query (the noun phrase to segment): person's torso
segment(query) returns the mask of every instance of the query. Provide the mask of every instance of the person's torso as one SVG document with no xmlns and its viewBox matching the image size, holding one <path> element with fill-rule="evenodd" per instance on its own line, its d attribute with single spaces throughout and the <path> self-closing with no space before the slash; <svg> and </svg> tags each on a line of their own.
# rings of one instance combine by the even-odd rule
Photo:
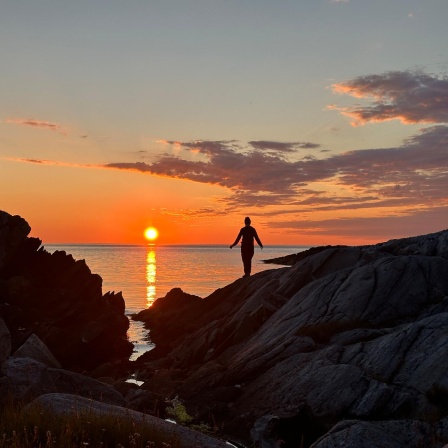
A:
<svg viewBox="0 0 448 448">
<path fill-rule="evenodd" d="M 242 246 L 254 246 L 254 239 L 256 231 L 255 230 L 252 226 L 246 226 L 241 229 L 242 239 Z"/>
</svg>

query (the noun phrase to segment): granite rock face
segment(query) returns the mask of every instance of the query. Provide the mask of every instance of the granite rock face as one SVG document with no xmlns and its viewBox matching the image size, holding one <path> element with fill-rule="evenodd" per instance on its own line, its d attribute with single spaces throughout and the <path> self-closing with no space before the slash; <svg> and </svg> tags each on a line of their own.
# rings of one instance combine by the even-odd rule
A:
<svg viewBox="0 0 448 448">
<path fill-rule="evenodd" d="M 23 218 L 0 211 L 0 315 L 10 332 L 13 352 L 23 344 L 33 332 L 46 345 L 62 367 L 81 371 L 90 370 L 103 363 L 130 357 L 133 346 L 127 339 L 128 319 L 124 313 L 124 301 L 121 294 L 107 293 L 102 295 L 102 280 L 100 276 L 91 272 L 84 260 L 74 260 L 72 256 L 60 251 L 51 254 L 42 247 L 40 239 L 28 237 L 30 227 Z"/>
<path fill-rule="evenodd" d="M 146 379 L 145 389 L 156 392 L 163 377 L 166 389 L 179 395 L 200 419 L 209 415 L 221 422 L 233 436 L 250 444 L 250 429 L 261 447 L 292 446 L 317 447 L 355 446 L 359 447 L 442 446 L 448 442 L 446 419 L 448 415 L 448 237 L 448 230 L 433 234 L 397 240 L 370 246 L 348 247 L 327 247 L 302 254 L 291 267 L 261 272 L 247 279 L 240 279 L 199 302 L 185 296 L 181 314 L 173 308 L 170 316 L 169 298 L 159 299 L 164 318 L 159 320 L 157 306 L 138 316 L 148 323 L 153 341 L 161 347 L 139 358 L 140 378 Z M 177 300 L 182 302 L 182 293 L 177 291 Z"/>
</svg>

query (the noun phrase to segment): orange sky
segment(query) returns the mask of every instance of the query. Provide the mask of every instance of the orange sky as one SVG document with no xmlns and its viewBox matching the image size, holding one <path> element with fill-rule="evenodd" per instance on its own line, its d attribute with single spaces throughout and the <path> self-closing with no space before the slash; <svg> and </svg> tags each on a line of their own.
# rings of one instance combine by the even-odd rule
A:
<svg viewBox="0 0 448 448">
<path fill-rule="evenodd" d="M 61 2 L 24 0 L 4 3 L 0 17 L 0 52 L 3 72 L 0 81 L 0 209 L 24 217 L 32 227 L 32 234 L 47 243 L 86 243 L 145 244 L 144 229 L 151 225 L 159 229 L 158 244 L 231 244 L 246 216 L 250 216 L 265 245 L 367 244 L 446 229 L 448 220 L 448 26 L 448 2 L 412 0 L 405 2 L 358 0 L 306 2 L 210 2 L 201 0 L 160 2 Z"/>
</svg>

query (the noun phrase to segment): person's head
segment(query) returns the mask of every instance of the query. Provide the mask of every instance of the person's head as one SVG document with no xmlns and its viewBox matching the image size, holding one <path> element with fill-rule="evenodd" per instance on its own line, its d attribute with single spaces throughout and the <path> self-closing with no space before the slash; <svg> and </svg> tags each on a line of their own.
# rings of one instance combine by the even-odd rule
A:
<svg viewBox="0 0 448 448">
<path fill-rule="evenodd" d="M 245 225 L 250 225 L 251 223 L 251 219 L 248 217 L 246 217 L 244 221 Z"/>
</svg>

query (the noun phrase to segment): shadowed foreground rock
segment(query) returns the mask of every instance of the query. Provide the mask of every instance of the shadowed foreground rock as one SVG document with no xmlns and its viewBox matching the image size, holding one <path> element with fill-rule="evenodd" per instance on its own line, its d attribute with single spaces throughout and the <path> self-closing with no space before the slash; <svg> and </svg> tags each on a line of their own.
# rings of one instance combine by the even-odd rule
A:
<svg viewBox="0 0 448 448">
<path fill-rule="evenodd" d="M 36 397 L 52 392 L 68 393 L 102 401 L 116 405 L 123 406 L 125 403 L 123 396 L 112 387 L 89 377 L 62 369 L 57 369 L 49 367 L 37 361 L 27 358 L 17 358 L 11 357 L 2 363 L 1 369 L 0 388 L 3 396 L 13 396 L 15 402 L 27 403 Z"/>
<path fill-rule="evenodd" d="M 349 446 L 358 447 L 442 447 L 448 439 L 448 231 L 392 241 L 376 245 L 355 247 L 327 247 L 305 253 L 290 267 L 261 272 L 247 279 L 241 279 L 200 301 L 185 295 L 181 313 L 177 308 L 183 299 L 180 291 L 159 300 L 153 308 L 140 313 L 138 318 L 148 323 L 152 338 L 158 348 L 139 358 L 140 378 L 146 381 L 143 388 L 158 393 L 162 383 L 164 393 L 177 394 L 186 401 L 187 409 L 199 419 L 213 419 L 235 437 L 249 445 L 251 435 L 263 448 L 279 446 L 281 439 L 284 447 L 308 447 L 323 448 Z"/>
<path fill-rule="evenodd" d="M 46 394 L 39 397 L 27 406 L 29 408 L 36 407 L 40 410 L 50 411 L 54 416 L 79 416 L 80 414 L 88 416 L 112 416 L 122 420 L 133 422 L 140 425 L 144 424 L 149 429 L 162 435 L 168 440 L 172 439 L 175 447 L 182 448 L 226 448 L 226 443 L 182 426 L 170 423 L 155 417 L 125 408 L 111 405 L 68 394 Z"/>
</svg>

